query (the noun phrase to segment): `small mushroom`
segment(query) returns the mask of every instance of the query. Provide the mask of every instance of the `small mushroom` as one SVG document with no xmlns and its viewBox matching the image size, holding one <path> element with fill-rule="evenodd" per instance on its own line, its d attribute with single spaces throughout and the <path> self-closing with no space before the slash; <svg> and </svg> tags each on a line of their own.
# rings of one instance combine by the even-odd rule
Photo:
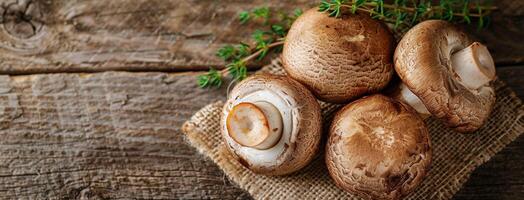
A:
<svg viewBox="0 0 524 200">
<path fill-rule="evenodd" d="M 338 18 L 330 17 L 328 13 L 319 12 L 315 9 L 311 9 L 300 16 L 293 24 L 286 37 L 282 57 L 284 69 L 290 77 L 304 84 L 321 100 L 334 103 L 344 103 L 368 93 L 372 93 L 383 89 L 389 82 L 393 74 L 393 64 L 392 57 L 394 50 L 394 39 L 390 31 L 385 25 L 366 14 L 345 14 Z"/>
<path fill-rule="evenodd" d="M 367 199 L 398 199 L 412 192 L 423 179 L 429 169 L 432 157 L 428 130 L 420 116 L 410 106 L 380 94 L 374 94 L 357 100 L 347 105 L 337 112 L 331 125 L 326 150 L 326 163 L 330 175 L 338 187 L 346 191 Z"/>
<path fill-rule="evenodd" d="M 440 20 L 429 20 L 420 23 L 407 32 L 398 45 L 394 55 L 395 69 L 403 83 L 399 89 L 396 98 L 404 101 L 413 107 L 420 113 L 434 116 L 444 122 L 448 126 L 460 132 L 469 132 L 474 131 L 481 127 L 488 117 L 495 102 L 495 95 L 494 88 L 489 83 L 496 78 L 493 59 L 485 46 L 477 42 L 472 42 L 465 33 L 448 22 Z"/>
<path fill-rule="evenodd" d="M 254 75 L 239 83 L 231 92 L 223 110 L 221 123 L 222 135 L 229 150 L 234 154 L 241 164 L 256 173 L 268 175 L 284 175 L 297 171 L 309 163 L 314 157 L 319 145 L 321 134 L 321 119 L 320 106 L 310 91 L 298 82 L 285 76 L 267 75 Z"/>
</svg>

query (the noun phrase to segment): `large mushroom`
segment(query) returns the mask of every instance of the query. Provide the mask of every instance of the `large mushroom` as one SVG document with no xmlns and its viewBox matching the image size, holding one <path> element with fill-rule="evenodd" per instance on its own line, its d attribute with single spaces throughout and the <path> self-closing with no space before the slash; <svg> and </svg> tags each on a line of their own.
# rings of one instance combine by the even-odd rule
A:
<svg viewBox="0 0 524 200">
<path fill-rule="evenodd" d="M 224 107 L 221 123 L 223 137 L 228 148 L 244 166 L 256 173 L 268 175 L 282 175 L 294 172 L 302 168 L 311 161 L 317 151 L 321 136 L 321 119 L 320 106 L 309 90 L 299 83 L 285 76 L 265 75 L 254 75 L 241 82 L 232 90 Z"/>
<path fill-rule="evenodd" d="M 495 100 L 495 92 L 489 81 L 495 79 L 495 69 L 493 59 L 485 46 L 477 42 L 472 42 L 465 33 L 448 22 L 440 20 L 429 20 L 420 23 L 407 32 L 398 45 L 394 55 L 395 69 L 404 84 L 400 86 L 400 92 L 395 96 L 409 104 L 422 114 L 432 115 L 441 120 L 448 126 L 460 132 L 471 132 L 481 127 L 488 117 L 493 107 Z"/>
<path fill-rule="evenodd" d="M 331 17 L 326 13 L 320 12 L 314 8 L 301 15 L 293 24 L 286 37 L 282 57 L 284 69 L 289 76 L 307 86 L 321 100 L 334 103 L 341 103 L 348 102 L 367 93 L 372 93 L 383 89 L 391 79 L 393 72 L 393 67 L 392 57 L 394 49 L 394 39 L 388 28 L 380 22 L 373 19 L 368 14 L 345 14 L 338 18 Z"/>
<path fill-rule="evenodd" d="M 431 150 L 428 130 L 420 116 L 411 107 L 391 98 L 379 94 L 375 94 L 357 100 L 347 105 L 337 112 L 332 123 L 326 148 L 326 162 L 330 175 L 339 188 L 367 199 L 398 199 L 410 193 L 422 181 L 430 166 L 431 160 Z"/>
</svg>

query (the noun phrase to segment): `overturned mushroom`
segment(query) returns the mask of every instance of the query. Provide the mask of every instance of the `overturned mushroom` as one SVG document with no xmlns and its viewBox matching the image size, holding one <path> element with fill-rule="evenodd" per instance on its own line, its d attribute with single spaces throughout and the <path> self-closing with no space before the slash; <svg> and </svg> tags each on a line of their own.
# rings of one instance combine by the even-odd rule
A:
<svg viewBox="0 0 524 200">
<path fill-rule="evenodd" d="M 431 149 L 428 131 L 422 119 L 411 107 L 391 98 L 377 94 L 359 99 L 347 105 L 337 112 L 332 123 L 326 148 L 326 162 L 330 175 L 338 187 L 367 199 L 398 199 L 410 193 L 423 179 L 429 169 L 431 161 Z"/>
<path fill-rule="evenodd" d="M 223 137 L 229 150 L 235 155 L 242 165 L 257 173 L 269 175 L 282 175 L 291 173 L 300 169 L 310 162 L 318 149 L 321 133 L 321 122 L 320 107 L 313 95 L 303 85 L 287 77 L 271 75 L 254 75 L 241 82 L 232 90 L 223 110 L 221 124 Z"/>
<path fill-rule="evenodd" d="M 311 9 L 300 16 L 291 27 L 285 41 L 282 57 L 284 68 L 289 76 L 307 86 L 319 99 L 334 103 L 341 103 L 349 101 L 365 94 L 375 92 L 385 87 L 392 77 L 393 71 L 392 57 L 394 49 L 394 39 L 386 26 L 378 21 L 374 20 L 367 14 L 353 14 L 343 15 L 339 18 L 329 17 L 329 14 L 317 11 L 317 9 Z"/>
<path fill-rule="evenodd" d="M 460 132 L 470 132 L 479 129 L 489 116 L 495 101 L 495 93 L 490 81 L 495 79 L 495 66 L 490 54 L 485 46 L 477 42 L 472 43 L 466 34 L 448 22 L 440 20 L 428 20 L 417 25 L 407 32 L 400 42 L 396 49 L 394 57 L 396 71 L 403 83 L 400 87 L 396 96 L 412 106 L 419 112 L 426 115 L 432 115 L 441 120 L 448 126 Z"/>
</svg>

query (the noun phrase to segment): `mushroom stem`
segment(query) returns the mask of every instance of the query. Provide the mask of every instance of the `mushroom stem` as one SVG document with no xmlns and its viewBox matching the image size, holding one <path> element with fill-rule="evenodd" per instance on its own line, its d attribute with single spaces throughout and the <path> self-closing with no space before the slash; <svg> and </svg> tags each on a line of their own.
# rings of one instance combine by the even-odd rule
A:
<svg viewBox="0 0 524 200">
<path fill-rule="evenodd" d="M 467 47 L 451 55 L 452 68 L 460 78 L 462 82 L 468 89 L 475 90 L 479 88 L 488 83 L 495 78 L 495 67 L 494 62 L 487 48 L 483 45 L 477 42 L 475 42 Z"/>
<path fill-rule="evenodd" d="M 399 87 L 400 87 L 400 100 L 408 104 L 412 107 L 420 114 L 424 117 L 428 116 L 431 114 L 430 113 L 420 99 L 403 83 L 401 83 Z"/>
<path fill-rule="evenodd" d="M 243 146 L 264 150 L 262 149 L 268 149 L 275 145 L 281 138 L 283 126 L 283 121 L 279 110 L 273 104 L 263 101 L 258 101 L 256 102 L 244 102 L 234 106 L 228 114 L 226 123 L 229 135 L 239 144 Z"/>
</svg>

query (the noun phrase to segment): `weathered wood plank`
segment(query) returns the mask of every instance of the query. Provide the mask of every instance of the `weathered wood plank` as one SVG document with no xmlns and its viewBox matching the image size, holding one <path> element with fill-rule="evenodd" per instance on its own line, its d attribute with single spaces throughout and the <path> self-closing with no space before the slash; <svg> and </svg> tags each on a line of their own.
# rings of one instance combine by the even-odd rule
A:
<svg viewBox="0 0 524 200">
<path fill-rule="evenodd" d="M 253 26 L 241 26 L 237 20 L 237 14 L 242 10 L 268 5 L 276 9 L 291 10 L 298 6 L 305 8 L 318 4 L 317 0 L 282 1 L 278 0 L 256 0 L 252 1 L 232 0 L 114 0 L 110 1 L 94 0 L 58 0 L 54 1 L 36 0 L 2 0 L 0 4 L 1 21 L 0 33 L 0 73 L 21 74 L 44 72 L 85 72 L 114 70 L 137 71 L 169 71 L 206 69 L 210 66 L 221 67 L 224 63 L 215 57 L 216 49 L 225 44 L 249 40 Z M 477 33 L 473 25 L 467 30 L 489 45 L 497 62 L 507 64 L 524 61 L 524 46 L 520 40 L 524 31 L 524 1 L 501 0 L 496 2 L 502 10 L 495 17 L 489 29 Z"/>
<path fill-rule="evenodd" d="M 179 128 L 186 119 L 205 104 L 225 98 L 224 88 L 217 90 L 199 90 L 194 83 L 195 73 L 168 74 L 164 73 L 142 73 L 106 72 L 90 74 L 53 74 L 10 76 L 0 76 L 0 191 L 0 199 L 52 199 L 109 198 L 113 199 L 146 198 L 182 198 L 241 199 L 248 198 L 247 194 L 231 184 L 214 164 L 203 158 L 191 147 L 187 145 Z M 465 188 L 457 195 L 457 199 L 501 197 L 514 199 L 524 191 L 524 167 L 522 155 L 524 155 L 524 138 L 520 137 L 500 154 L 477 170 Z M 520 67 L 498 68 L 498 75 L 515 89 L 520 97 L 524 97 L 523 71 Z"/>
<path fill-rule="evenodd" d="M 500 1 L 493 1 L 495 5 L 501 9 L 494 13 L 489 24 L 488 28 L 479 31 L 474 25 L 463 26 L 465 30 L 473 36 L 477 41 L 481 41 L 487 45 L 497 64 L 510 65 L 524 63 L 524 46 L 522 40 L 524 37 L 524 1 L 504 0 Z"/>
<path fill-rule="evenodd" d="M 245 196 L 242 191 L 232 186 L 212 162 L 202 159 L 195 150 L 186 144 L 179 128 L 183 121 L 189 117 L 193 112 L 209 102 L 224 98 L 224 90 L 197 90 L 193 83 L 194 74 L 179 74 L 173 75 L 158 73 L 139 74 L 135 73 L 104 73 L 102 74 L 67 74 L 20 76 L 0 76 L 0 83 L 0 139 L 0 199 L 76 199 L 81 197 L 118 199 L 145 198 L 152 199 L 185 198 L 195 198 L 232 199 Z"/>
<path fill-rule="evenodd" d="M 520 66 L 515 66 L 497 67 L 497 76 L 512 88 L 520 99 L 524 100 L 524 65 L 518 65 Z"/>
<path fill-rule="evenodd" d="M 134 71 L 168 71 L 206 69 L 210 66 L 220 66 L 224 63 L 215 57 L 215 50 L 226 43 L 235 43 L 249 38 L 253 27 L 240 25 L 237 21 L 238 12 L 262 5 L 283 8 L 304 4 L 305 0 L 292 2 L 286 1 L 275 1 L 269 2 L 262 0 L 251 1 L 231 0 L 114 0 L 110 1 L 94 0 L 64 0 L 50 1 L 38 0 L 30 1 L 6 0 L 0 2 L 0 13 L 4 13 L 0 34 L 0 73 L 72 72 L 119 70 Z"/>
</svg>

